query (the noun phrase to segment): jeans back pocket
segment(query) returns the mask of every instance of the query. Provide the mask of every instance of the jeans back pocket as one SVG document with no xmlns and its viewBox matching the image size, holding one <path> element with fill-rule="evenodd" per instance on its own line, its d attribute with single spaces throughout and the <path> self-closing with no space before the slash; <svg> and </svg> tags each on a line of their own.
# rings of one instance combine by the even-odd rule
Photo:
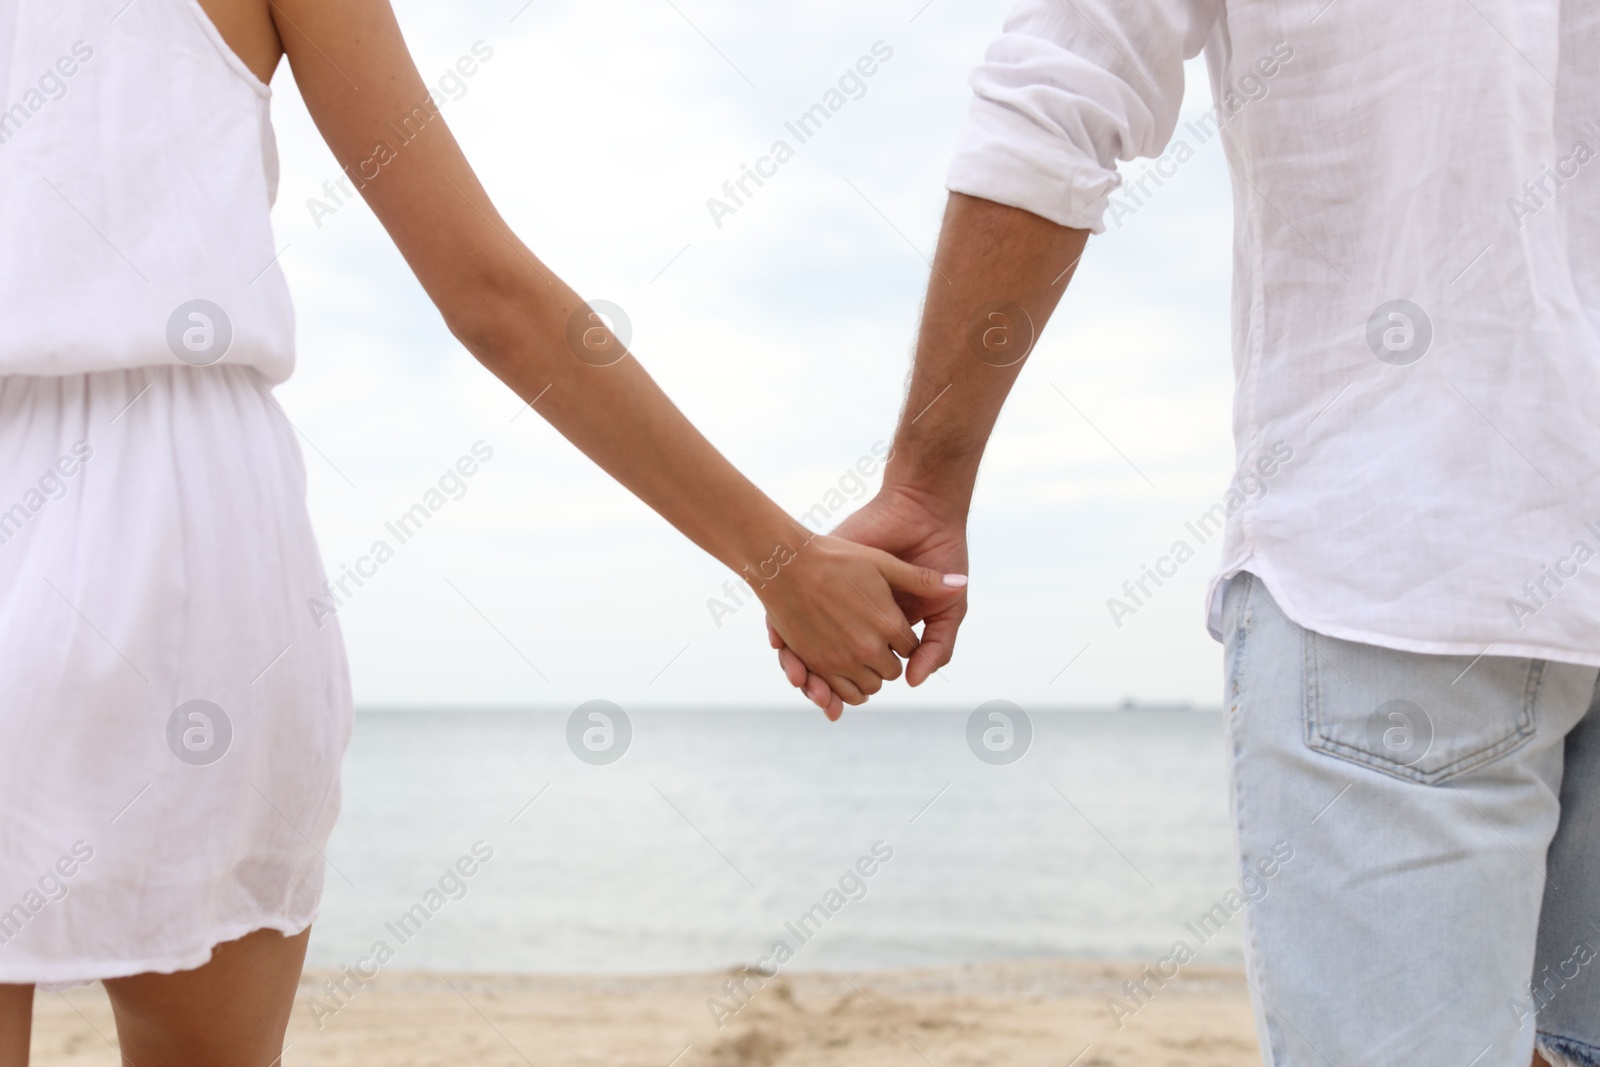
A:
<svg viewBox="0 0 1600 1067">
<path fill-rule="evenodd" d="M 1453 656 L 1411 653 L 1336 639 L 1304 630 L 1304 718 L 1306 743 L 1310 748 L 1404 780 L 1435 785 L 1484 766 L 1522 747 L 1535 735 L 1538 697 L 1547 662 L 1528 658 Z"/>
</svg>

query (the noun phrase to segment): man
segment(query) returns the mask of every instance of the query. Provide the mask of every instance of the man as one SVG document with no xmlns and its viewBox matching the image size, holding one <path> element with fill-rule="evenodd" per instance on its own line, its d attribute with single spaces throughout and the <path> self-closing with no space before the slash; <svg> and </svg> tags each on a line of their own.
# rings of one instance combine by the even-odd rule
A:
<svg viewBox="0 0 1600 1067">
<path fill-rule="evenodd" d="M 937 570 L 966 573 L 964 525 L 982 450 L 1033 334 L 1048 319 L 1119 184 L 1115 160 L 1157 159 L 1146 172 L 1170 177 L 1196 141 L 1220 131 L 1233 175 L 1235 222 L 1234 328 L 1236 481 L 1271 479 L 1227 520 L 1222 563 L 1207 600 L 1208 628 L 1224 644 L 1233 808 L 1245 875 L 1287 843 L 1296 859 L 1248 914 L 1247 958 L 1264 1058 L 1276 1065 L 1598 1065 L 1600 1054 L 1600 575 L 1600 298 L 1600 4 L 1550 0 L 1144 0 L 1023 0 L 971 79 L 977 95 L 947 179 L 951 195 L 928 288 L 911 384 L 882 491 L 838 532 Z M 908 618 L 927 622 L 906 674 L 914 686 L 949 661 L 966 605 L 902 600 Z M 1175 137 L 1185 60 L 1205 49 L 1216 108 Z M 835 698 L 782 649 L 789 678 L 836 714 Z"/>
</svg>

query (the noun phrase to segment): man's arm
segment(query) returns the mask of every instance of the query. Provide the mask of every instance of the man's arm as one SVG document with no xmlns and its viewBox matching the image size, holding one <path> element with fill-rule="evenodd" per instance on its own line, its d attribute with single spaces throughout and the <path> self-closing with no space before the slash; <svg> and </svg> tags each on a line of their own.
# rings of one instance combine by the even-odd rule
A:
<svg viewBox="0 0 1600 1067">
<path fill-rule="evenodd" d="M 981 458 L 1002 406 L 1038 336 L 1053 313 L 1082 256 L 1089 231 L 1062 226 L 1024 210 L 954 192 L 949 197 L 924 304 L 910 384 L 879 495 L 881 511 L 896 516 L 899 527 L 919 532 L 918 545 L 896 544 L 902 558 L 960 558 L 966 573 L 965 527 Z M 906 679 L 914 687 L 949 662 L 966 605 L 964 596 L 956 603 L 907 598 L 913 620 L 926 619 L 921 643 L 908 664 Z M 847 538 L 875 523 L 873 514 L 840 531 Z M 957 555 L 936 547 L 959 544 Z"/>
<path fill-rule="evenodd" d="M 948 203 L 926 295 L 908 394 L 879 494 L 837 528 L 835 535 L 886 551 L 918 566 L 967 574 L 965 526 L 981 458 L 1001 408 L 1027 356 L 1074 273 L 1090 231 L 1064 227 L 1030 212 L 953 192 Z M 925 622 L 921 640 L 906 666 L 906 681 L 916 687 L 951 660 L 957 632 L 967 609 L 965 594 L 955 600 L 896 594 L 909 623 Z M 825 682 L 786 647 L 774 631 L 769 634 L 787 678 L 835 719 L 843 709 Z"/>
<path fill-rule="evenodd" d="M 1184 90 L 1184 61 L 1200 52 L 1223 8 L 1222 0 L 1072 0 L 1020 0 L 971 77 L 975 97 L 945 180 L 951 195 L 925 302 L 912 381 L 881 492 L 835 532 L 927 566 L 960 561 L 965 574 L 965 523 L 984 447 L 1025 356 L 1060 298 L 1090 232 L 1101 232 L 1109 196 L 1119 184 L 1115 161 L 1158 157 L 1174 134 Z M 966 600 L 938 605 L 911 597 L 896 598 L 910 622 L 926 621 L 922 639 L 905 672 L 914 686 L 949 661 Z M 825 688 L 772 634 L 787 676 L 833 716 L 841 710 Z"/>
<path fill-rule="evenodd" d="M 953 192 L 949 198 L 925 300 L 909 389 L 885 472 L 885 487 L 940 503 L 942 511 L 965 520 L 982 455 L 1002 406 L 1031 348 L 1054 310 L 1083 253 L 1089 231 L 1064 227 L 1024 210 Z"/>
</svg>

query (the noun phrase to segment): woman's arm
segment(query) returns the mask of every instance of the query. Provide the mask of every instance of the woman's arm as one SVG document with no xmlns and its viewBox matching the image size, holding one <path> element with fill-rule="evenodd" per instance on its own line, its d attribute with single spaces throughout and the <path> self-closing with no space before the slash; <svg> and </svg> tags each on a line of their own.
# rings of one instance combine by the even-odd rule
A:
<svg viewBox="0 0 1600 1067">
<path fill-rule="evenodd" d="M 683 416 L 630 354 L 606 365 L 578 358 L 569 342 L 569 322 L 589 318 L 580 298 L 518 240 L 499 216 L 429 96 L 407 49 L 387 0 L 270 0 L 268 8 L 302 94 L 321 133 L 463 345 L 576 446 L 703 549 L 752 581 L 782 639 L 848 703 L 859 703 L 902 670 L 896 655 L 910 656 L 917 639 L 894 601 L 890 586 L 934 597 L 958 592 L 943 576 L 839 539 L 815 536 L 796 523 L 738 472 Z M 602 347 L 618 345 L 603 326 L 589 340 Z M 403 127 L 409 140 L 401 145 L 394 129 Z"/>
</svg>

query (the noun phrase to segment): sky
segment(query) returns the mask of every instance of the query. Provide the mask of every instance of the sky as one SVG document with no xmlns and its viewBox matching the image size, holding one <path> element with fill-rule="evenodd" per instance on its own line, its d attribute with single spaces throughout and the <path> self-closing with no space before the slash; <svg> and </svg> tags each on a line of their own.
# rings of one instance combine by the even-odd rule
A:
<svg viewBox="0 0 1600 1067">
<path fill-rule="evenodd" d="M 634 352 L 672 398 L 733 462 L 794 515 L 852 484 L 851 468 L 892 437 L 944 200 L 943 176 L 971 98 L 965 77 L 1005 18 L 1007 0 L 799 0 L 779 7 L 710 0 L 483 0 L 449 5 L 398 0 L 395 8 L 420 70 L 498 208 L 519 237 L 584 296 L 625 309 Z M 591 698 L 643 705 L 773 706 L 800 700 L 778 673 L 754 602 L 716 619 L 708 604 L 731 575 L 588 462 L 457 344 L 364 203 L 333 204 L 323 188 L 341 172 L 310 121 L 285 63 L 273 81 L 272 111 L 283 173 L 272 221 L 298 314 L 298 368 L 276 394 L 303 439 L 313 523 L 330 575 L 358 559 L 464 455 L 491 453 L 438 514 L 339 609 L 358 705 L 573 707 Z M 1221 145 L 1213 140 L 1135 212 L 1097 236 L 1002 414 L 982 470 L 970 524 L 971 606 L 953 663 L 917 690 L 892 682 L 872 703 L 884 708 L 968 707 L 1003 698 L 1029 709 L 1119 702 L 1219 704 L 1222 649 L 1204 631 L 1204 589 L 1219 556 L 1213 540 L 1134 614 L 1115 621 L 1106 604 L 1226 492 L 1232 469 L 1229 316 L 1231 205 Z M 784 129 L 875 48 L 883 60 L 864 88 L 733 214 L 714 217 L 706 202 L 787 133 Z M 1203 65 L 1190 63 L 1185 118 L 1211 106 Z M 476 56 L 472 77 L 449 76 L 461 56 Z"/>
</svg>

